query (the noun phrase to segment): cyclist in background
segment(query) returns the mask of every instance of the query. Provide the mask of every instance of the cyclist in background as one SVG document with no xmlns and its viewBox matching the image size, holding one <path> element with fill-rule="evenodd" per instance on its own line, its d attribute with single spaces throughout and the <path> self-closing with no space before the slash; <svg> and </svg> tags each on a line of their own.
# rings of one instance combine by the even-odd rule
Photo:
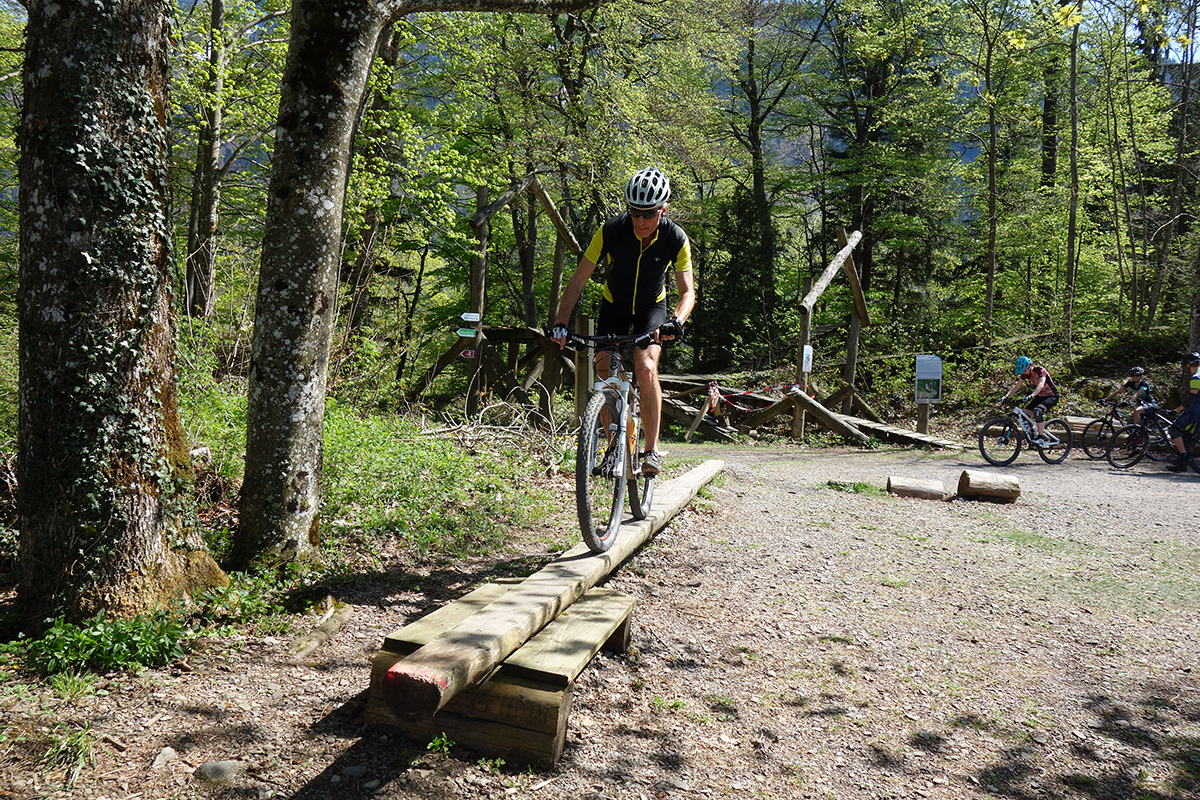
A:
<svg viewBox="0 0 1200 800">
<path fill-rule="evenodd" d="M 1135 366 L 1130 371 L 1128 380 L 1114 391 L 1104 398 L 1102 402 L 1108 402 L 1116 395 L 1122 391 L 1127 390 L 1132 392 L 1131 403 L 1133 407 L 1132 418 L 1133 424 L 1141 424 L 1142 413 L 1158 408 L 1151 394 L 1149 381 L 1145 377 L 1145 369 L 1140 366 Z"/>
<path fill-rule="evenodd" d="M 661 468 L 658 447 L 661 417 L 662 393 L 657 374 L 662 340 L 683 336 L 684 325 L 694 306 L 695 298 L 689 239 L 683 229 L 665 216 L 665 208 L 671 192 L 668 177 L 655 167 L 646 167 L 631 177 L 625 186 L 626 211 L 606 221 L 595 235 L 564 289 L 550 337 L 564 348 L 568 332 L 566 325 L 596 266 L 603 263 L 607 271 L 597 323 L 598 335 L 657 332 L 654 342 L 641 343 L 634 351 L 634 367 L 638 382 L 641 414 L 645 432 L 646 453 L 642 454 L 642 473 L 655 476 Z M 678 296 L 671 320 L 667 320 L 667 274 L 673 273 Z M 608 364 L 599 354 L 598 373 L 605 378 Z"/>
<path fill-rule="evenodd" d="M 1183 436 L 1200 421 L 1200 352 L 1191 352 L 1184 357 L 1184 365 L 1190 372 L 1189 384 L 1183 395 L 1182 403 L 1177 409 L 1178 415 L 1169 428 L 1172 443 L 1176 452 L 1176 458 L 1166 467 L 1176 473 L 1187 468 L 1188 462 Z"/>
<path fill-rule="evenodd" d="M 1039 446 L 1045 444 L 1045 412 L 1057 404 L 1059 397 L 1056 387 L 1049 373 L 1044 367 L 1033 365 L 1031 359 L 1023 355 L 1014 362 L 1014 373 L 1019 378 L 1002 398 L 1006 399 L 1021 388 L 1023 381 L 1028 380 L 1032 386 L 1032 391 L 1024 396 L 1025 408 L 1032 413 L 1036 424 L 1037 436 L 1033 443 Z"/>
</svg>

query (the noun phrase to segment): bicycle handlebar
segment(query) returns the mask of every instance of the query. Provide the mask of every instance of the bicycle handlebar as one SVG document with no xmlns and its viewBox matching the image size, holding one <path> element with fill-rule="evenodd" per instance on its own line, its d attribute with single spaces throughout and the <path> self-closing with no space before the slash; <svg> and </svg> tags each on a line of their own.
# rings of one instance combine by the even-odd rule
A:
<svg viewBox="0 0 1200 800">
<path fill-rule="evenodd" d="M 568 332 L 566 341 L 582 347 L 600 350 L 606 350 L 616 348 L 622 345 L 631 344 L 635 345 L 640 344 L 644 341 L 653 341 L 657 329 L 641 334 L 617 334 L 587 335 Z"/>
</svg>

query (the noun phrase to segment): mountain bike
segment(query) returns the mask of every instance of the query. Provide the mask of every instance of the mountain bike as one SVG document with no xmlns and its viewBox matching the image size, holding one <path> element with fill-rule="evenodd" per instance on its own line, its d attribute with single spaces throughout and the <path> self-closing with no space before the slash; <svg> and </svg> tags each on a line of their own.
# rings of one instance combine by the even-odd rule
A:
<svg viewBox="0 0 1200 800">
<path fill-rule="evenodd" d="M 578 435 L 575 470 L 577 510 L 582 537 L 592 552 L 602 553 L 610 549 L 622 522 L 625 498 L 627 494 L 633 519 L 645 519 L 651 508 L 656 477 L 640 473 L 640 461 L 645 449 L 645 434 L 641 425 L 638 388 L 634 371 L 621 354 L 622 346 L 635 346 L 654 337 L 655 331 L 638 335 L 610 335 L 588 336 L 569 333 L 567 341 L 609 357 L 608 377 L 597 379 L 582 416 Z"/>
<path fill-rule="evenodd" d="M 1094 459 L 1105 458 L 1114 432 L 1131 423 L 1121 413 L 1118 409 L 1130 406 L 1127 402 L 1109 404 L 1109 409 L 1103 417 L 1091 421 L 1084 429 L 1082 433 L 1082 446 L 1087 456 Z"/>
<path fill-rule="evenodd" d="M 1036 421 L 1030 412 L 1016 404 L 1015 399 L 1006 401 L 1012 406 L 1006 415 L 989 420 L 982 426 L 979 436 L 979 449 L 985 460 L 996 466 L 1005 466 L 1014 462 L 1021 450 L 1023 442 L 1037 449 L 1042 460 L 1049 464 L 1058 464 L 1066 459 L 1072 447 L 1072 434 L 1069 426 L 1064 419 L 1057 418 L 1044 421 L 1044 436 L 1039 441 L 1037 434 Z"/>
<path fill-rule="evenodd" d="M 1143 416 L 1143 425 L 1126 425 L 1114 432 L 1106 457 L 1113 467 L 1124 469 L 1134 466 L 1146 456 L 1155 461 L 1166 461 L 1175 457 L 1176 451 L 1170 440 L 1169 428 L 1173 421 L 1157 408 Z M 1189 458 L 1189 464 L 1194 471 L 1200 474 L 1200 468 L 1197 464 L 1196 446 L 1200 437 L 1196 431 L 1184 435 L 1184 442 Z"/>
</svg>

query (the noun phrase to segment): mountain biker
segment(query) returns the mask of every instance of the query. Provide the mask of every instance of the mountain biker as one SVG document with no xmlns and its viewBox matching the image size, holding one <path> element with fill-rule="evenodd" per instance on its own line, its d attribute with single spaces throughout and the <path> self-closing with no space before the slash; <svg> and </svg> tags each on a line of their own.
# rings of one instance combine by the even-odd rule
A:
<svg viewBox="0 0 1200 800">
<path fill-rule="evenodd" d="M 597 265 L 603 263 L 607 271 L 596 329 L 599 335 L 655 332 L 654 341 L 641 344 L 634 351 L 634 367 L 638 382 L 646 451 L 641 455 L 643 475 L 656 475 L 661 467 L 658 451 L 662 397 L 657 371 L 662 341 L 682 336 L 695 302 L 689 239 L 683 229 L 664 215 L 670 194 L 669 178 L 655 167 L 645 167 L 630 178 L 625 187 L 626 211 L 606 221 L 594 236 L 563 292 L 550 338 L 565 348 L 568 322 L 576 304 Z M 667 273 L 674 273 L 677 295 L 673 316 L 667 321 Z M 597 372 L 606 377 L 608 361 L 598 354 Z"/>
<path fill-rule="evenodd" d="M 1142 413 L 1159 407 L 1152 397 L 1149 382 L 1145 377 L 1145 369 L 1140 366 L 1134 366 L 1130 371 L 1128 380 L 1110 394 L 1104 398 L 1102 402 L 1107 402 L 1120 392 L 1126 390 L 1130 391 L 1132 395 L 1130 402 L 1133 407 L 1132 418 L 1133 424 L 1141 424 Z"/>
<path fill-rule="evenodd" d="M 1177 472 L 1186 469 L 1188 464 L 1187 452 L 1183 440 L 1183 435 L 1200 421 L 1200 352 L 1190 352 L 1184 358 L 1184 367 L 1190 371 L 1189 384 L 1180 406 L 1176 409 L 1178 416 L 1168 429 L 1176 452 L 1176 458 L 1166 466 L 1170 471 Z"/>
<path fill-rule="evenodd" d="M 1056 387 L 1048 371 L 1043 367 L 1034 365 L 1029 357 L 1022 355 L 1016 359 L 1013 370 L 1018 379 L 1004 396 L 1005 400 L 1020 389 L 1024 380 L 1028 380 L 1033 387 L 1032 391 L 1022 399 L 1027 404 L 1025 408 L 1032 413 L 1036 424 L 1037 434 L 1034 444 L 1039 445 L 1045 444 L 1045 412 L 1057 404 L 1059 397 Z"/>
</svg>

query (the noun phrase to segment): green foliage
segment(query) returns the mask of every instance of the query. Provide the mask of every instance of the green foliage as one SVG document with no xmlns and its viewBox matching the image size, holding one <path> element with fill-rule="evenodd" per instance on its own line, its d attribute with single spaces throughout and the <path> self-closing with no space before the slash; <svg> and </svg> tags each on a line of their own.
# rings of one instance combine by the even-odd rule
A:
<svg viewBox="0 0 1200 800">
<path fill-rule="evenodd" d="M 24 661 L 27 668 L 38 674 L 52 675 L 64 672 L 86 670 L 102 672 L 116 669 L 134 671 L 147 667 L 166 665 L 182 657 L 191 635 L 174 614 L 164 611 L 127 620 L 109 620 L 102 610 L 94 618 L 77 625 L 58 618 L 42 637 L 24 642 Z"/>
<path fill-rule="evenodd" d="M 533 518 L 538 512 L 539 502 L 527 480 L 528 456 L 515 448 L 480 448 L 472 453 L 441 436 L 423 432 L 412 418 L 361 414 L 331 402 L 327 409 L 325 435 L 324 501 L 329 518 L 347 520 L 366 533 L 394 535 L 421 552 L 436 551 L 466 553 L 499 546 L 505 527 Z"/>
<path fill-rule="evenodd" d="M 238 572 L 230 573 L 228 586 L 209 588 L 193 595 L 193 599 L 199 606 L 198 618 L 219 624 L 243 622 L 279 614 L 284 612 L 281 595 L 285 590 L 286 582 L 281 583 L 278 576 L 264 574 L 254 575 Z"/>
<path fill-rule="evenodd" d="M 882 490 L 878 487 L 865 482 L 851 482 L 831 480 L 825 484 L 829 488 L 843 492 L 861 494 L 881 494 Z"/>
<path fill-rule="evenodd" d="M 444 731 L 433 738 L 427 745 L 426 750 L 437 753 L 448 754 L 455 745 L 453 741 L 448 738 Z"/>
</svg>

